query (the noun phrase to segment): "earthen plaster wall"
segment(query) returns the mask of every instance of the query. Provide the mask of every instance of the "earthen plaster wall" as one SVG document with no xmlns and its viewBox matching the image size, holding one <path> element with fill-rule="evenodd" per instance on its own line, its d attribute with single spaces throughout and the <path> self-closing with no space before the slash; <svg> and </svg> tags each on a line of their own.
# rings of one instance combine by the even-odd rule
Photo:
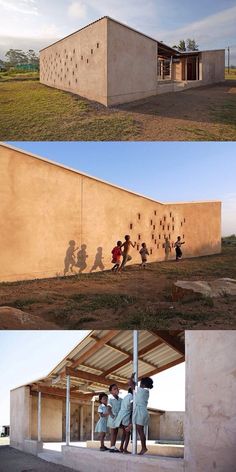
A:
<svg viewBox="0 0 236 472">
<path fill-rule="evenodd" d="M 119 188 L 7 147 L 0 145 L 0 174 L 1 178 L 0 193 L 1 200 L 0 217 L 3 223 L 0 235 L 0 252 L 1 256 L 0 281 L 22 280 L 56 276 L 70 273 L 68 249 L 76 249 L 74 256 L 75 264 L 73 271 L 87 272 L 111 268 L 111 251 L 118 239 L 124 240 L 124 235 L 129 233 L 137 245 L 131 252 L 133 263 L 139 263 L 141 243 L 145 241 L 150 253 L 149 262 L 165 260 L 165 252 L 163 247 L 165 235 L 169 237 L 172 245 L 180 234 L 185 241 L 184 256 L 189 257 L 218 253 L 221 249 L 221 210 L 219 202 L 199 203 L 162 204 Z M 173 247 L 170 258 L 175 256 Z"/>
<path fill-rule="evenodd" d="M 92 100 L 98 101 L 107 106 L 107 19 L 105 18 L 92 24 L 44 49 L 40 53 L 40 83 L 63 90 L 72 92 Z"/>
</svg>

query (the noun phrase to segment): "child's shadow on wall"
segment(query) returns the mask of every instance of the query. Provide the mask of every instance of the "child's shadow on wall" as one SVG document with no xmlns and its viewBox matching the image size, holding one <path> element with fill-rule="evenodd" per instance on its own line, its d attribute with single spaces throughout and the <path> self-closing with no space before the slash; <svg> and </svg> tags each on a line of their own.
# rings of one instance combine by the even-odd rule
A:
<svg viewBox="0 0 236 472">
<path fill-rule="evenodd" d="M 87 267 L 86 259 L 88 258 L 88 255 L 86 251 L 88 245 L 82 244 L 80 249 L 77 254 L 77 260 L 76 265 L 79 269 L 79 273 L 82 273 Z"/>
<path fill-rule="evenodd" d="M 68 244 L 69 244 L 68 248 L 67 249 L 64 261 L 64 275 L 65 275 L 69 272 L 73 272 L 73 268 L 76 266 L 75 253 L 78 248 L 76 248 L 76 243 L 74 240 L 70 240 Z"/>
<path fill-rule="evenodd" d="M 102 272 L 105 268 L 105 267 L 102 261 L 103 259 L 103 248 L 98 246 L 97 251 L 95 258 L 94 263 L 90 271 L 90 272 L 94 271 L 99 268 Z"/>
</svg>

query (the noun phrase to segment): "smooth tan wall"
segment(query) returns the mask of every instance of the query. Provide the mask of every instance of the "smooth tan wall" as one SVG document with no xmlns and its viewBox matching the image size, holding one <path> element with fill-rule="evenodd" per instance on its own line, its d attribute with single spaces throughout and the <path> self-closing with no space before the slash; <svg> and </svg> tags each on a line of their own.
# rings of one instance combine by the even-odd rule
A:
<svg viewBox="0 0 236 472">
<path fill-rule="evenodd" d="M 212 51 L 205 51 L 200 53 L 200 61 L 199 65 L 200 79 L 207 83 L 211 83 L 223 81 L 225 77 L 225 50 L 214 50 Z"/>
<path fill-rule="evenodd" d="M 156 94 L 157 88 L 157 43 L 153 40 L 146 37 L 112 20 L 108 19 L 108 105 L 112 105 L 131 101 L 147 97 Z"/>
<path fill-rule="evenodd" d="M 20 387 L 10 391 L 10 445 L 15 448 L 22 450 L 24 449 L 24 439 L 30 439 L 31 433 L 31 426 L 30 422 L 31 408 L 30 394 L 29 387 Z"/>
<path fill-rule="evenodd" d="M 111 251 L 118 239 L 124 240 L 124 234 L 130 234 L 133 241 L 137 241 L 137 247 L 131 251 L 134 263 L 140 263 L 139 250 L 142 242 L 146 242 L 150 253 L 149 262 L 163 260 L 165 256 L 163 247 L 164 235 L 169 235 L 173 245 L 178 235 L 184 236 L 186 243 L 184 247 L 184 256 L 189 257 L 218 253 L 221 249 L 220 206 L 219 202 L 171 204 L 165 205 L 131 193 L 31 156 L 0 145 L 0 174 L 1 178 L 0 193 L 1 200 L 0 217 L 4 224 L 0 233 L 0 253 L 1 257 L 0 274 L 0 281 L 22 280 L 55 276 L 64 274 L 66 252 L 71 240 L 75 240 L 75 260 L 81 245 L 85 245 L 85 264 L 82 268 L 81 259 L 75 270 L 84 272 L 111 268 Z M 170 257 L 174 257 L 174 249 Z"/>
<path fill-rule="evenodd" d="M 236 372 L 235 366 L 236 352 L 236 331 L 211 331 L 186 331 L 185 337 L 186 353 L 186 403 L 185 426 L 185 472 L 231 472 L 235 471 L 236 457 Z"/>
<path fill-rule="evenodd" d="M 89 99 L 97 101 L 107 106 L 107 19 L 105 18 L 77 32 L 45 49 L 40 52 L 40 83 L 77 94 Z"/>
<path fill-rule="evenodd" d="M 58 399 L 46 397 L 42 395 L 41 406 L 41 431 L 42 441 L 62 441 L 62 399 Z M 37 440 L 38 436 L 37 434 L 37 430 L 38 400 L 37 396 L 31 396 L 31 439 Z"/>
<path fill-rule="evenodd" d="M 165 414 L 160 416 L 160 439 L 165 440 L 172 440 L 183 441 L 184 437 L 184 424 L 185 412 L 181 411 L 176 412 L 174 411 L 166 411 Z"/>
</svg>

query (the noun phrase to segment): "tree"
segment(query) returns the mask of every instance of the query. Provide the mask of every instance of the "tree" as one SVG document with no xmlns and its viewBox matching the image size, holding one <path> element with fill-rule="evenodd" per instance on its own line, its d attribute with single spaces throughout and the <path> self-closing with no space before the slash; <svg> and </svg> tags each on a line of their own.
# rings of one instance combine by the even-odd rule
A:
<svg viewBox="0 0 236 472">
<path fill-rule="evenodd" d="M 180 51 L 186 51 L 186 49 L 185 40 L 180 40 L 178 46 L 176 45 L 173 46 L 174 49 L 178 49 Z"/>
<path fill-rule="evenodd" d="M 198 51 L 199 49 L 199 47 L 194 39 L 192 39 L 188 38 L 186 42 L 187 44 L 187 51 Z"/>
<path fill-rule="evenodd" d="M 39 58 L 36 54 L 34 50 L 30 49 L 29 49 L 27 53 L 26 52 L 27 58 L 28 60 L 26 61 L 30 64 L 38 66 L 39 64 Z"/>
<path fill-rule="evenodd" d="M 12 67 L 14 67 L 19 64 L 24 64 L 28 62 L 28 60 L 27 56 L 22 50 L 14 49 L 10 49 L 5 55 L 5 56 L 7 60 L 7 64 Z"/>
</svg>

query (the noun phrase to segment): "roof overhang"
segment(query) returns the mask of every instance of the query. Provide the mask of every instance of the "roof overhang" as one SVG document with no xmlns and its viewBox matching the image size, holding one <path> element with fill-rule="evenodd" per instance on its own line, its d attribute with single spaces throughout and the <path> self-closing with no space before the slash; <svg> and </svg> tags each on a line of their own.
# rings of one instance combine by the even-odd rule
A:
<svg viewBox="0 0 236 472">
<path fill-rule="evenodd" d="M 120 389 L 127 390 L 127 383 L 133 371 L 133 332 L 124 330 L 96 330 L 89 333 L 46 377 L 37 380 L 28 384 L 32 392 L 41 392 L 46 395 L 51 395 L 59 397 L 66 397 L 66 377 L 70 375 L 71 395 L 71 399 L 84 401 L 90 399 L 101 391 L 108 390 L 109 384 L 116 383 Z M 152 376 L 181 363 L 185 361 L 184 331 L 173 331 L 169 332 L 157 330 L 152 331 L 139 331 L 139 378 L 146 376 Z"/>
</svg>

